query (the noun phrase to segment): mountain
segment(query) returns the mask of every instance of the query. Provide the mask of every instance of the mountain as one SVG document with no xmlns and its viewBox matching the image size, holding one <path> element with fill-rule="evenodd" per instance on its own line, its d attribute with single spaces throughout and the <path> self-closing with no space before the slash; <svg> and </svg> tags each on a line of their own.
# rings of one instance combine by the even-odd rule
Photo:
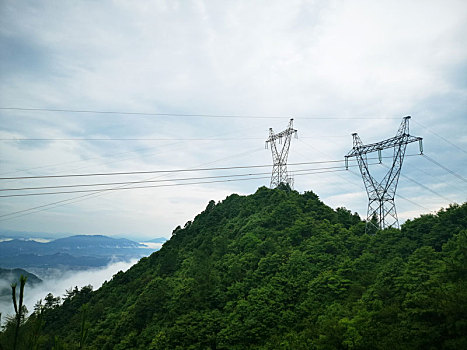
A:
<svg viewBox="0 0 467 350">
<path fill-rule="evenodd" d="M 33 240 L 12 239 L 14 240 L 4 241 L 0 242 L 0 252 L 1 256 L 11 256 L 23 253 L 28 253 L 34 251 L 43 251 L 46 247 L 45 243 L 40 243 Z"/>
<path fill-rule="evenodd" d="M 65 253 L 55 253 L 53 254 L 42 255 L 34 254 L 22 254 L 6 257 L 8 258 L 0 257 L 0 264 L 3 266 L 17 266 L 35 268 L 56 268 L 60 267 L 77 269 L 78 268 L 86 268 L 106 266 L 113 258 L 110 256 L 75 256 Z"/>
<path fill-rule="evenodd" d="M 49 243 L 52 248 L 59 249 L 79 250 L 80 249 L 92 249 L 97 248 L 101 249 L 116 248 L 118 249 L 123 248 L 141 248 L 145 246 L 141 244 L 127 239 L 122 238 L 118 239 L 113 238 L 102 235 L 74 235 L 74 236 L 63 238 L 57 239 Z"/>
<path fill-rule="evenodd" d="M 44 239 L 51 240 L 58 237 L 64 237 L 69 236 L 69 234 L 61 233 L 54 233 L 53 236 L 50 233 L 46 232 L 24 231 L 8 230 L 2 229 L 0 232 L 0 240 L 3 239 L 10 239 L 14 238 L 19 239 L 25 239 L 33 237 L 36 238 L 40 238 Z"/>
<path fill-rule="evenodd" d="M 0 253 L 4 256 L 9 256 L 21 254 L 51 254 L 69 252 L 74 255 L 79 255 L 84 252 L 94 254 L 107 254 L 108 250 L 121 249 L 145 248 L 142 244 L 123 238 L 117 239 L 101 235 L 75 235 L 65 238 L 61 238 L 45 243 L 38 242 L 33 240 L 24 240 L 16 239 L 0 242 Z"/>
<path fill-rule="evenodd" d="M 219 203 L 209 202 L 205 210 L 183 226 L 175 229 L 170 240 L 158 251 L 142 259 L 125 273 L 120 272 L 95 292 L 86 287 L 68 294 L 61 305 L 50 295 L 41 315 L 33 314 L 23 328 L 22 341 L 45 349 L 60 346 L 75 349 L 81 340 L 84 349 L 429 349 L 459 349 L 467 347 L 467 204 L 458 205 L 406 222 L 401 228 L 365 233 L 365 224 L 358 216 L 343 208 L 334 210 L 322 203 L 314 192 L 297 193 L 286 187 L 273 190 L 262 187 L 255 194 L 247 196 L 232 195 Z M 5 346 L 14 329 L 8 325 L 0 337 L 0 344 Z M 34 331 L 42 324 L 41 336 L 36 338 Z"/>
<path fill-rule="evenodd" d="M 21 269 L 4 269 L 0 268 L 0 281 L 4 281 L 5 283 L 0 284 L 0 298 L 6 296 L 11 297 L 11 290 L 10 283 L 18 282 L 21 275 L 26 276 L 28 285 L 32 287 L 41 283 L 43 281 L 35 275 L 25 270 Z"/>
<path fill-rule="evenodd" d="M 0 266 L 11 268 L 17 267 L 24 268 L 33 267 L 37 268 L 66 267 L 81 268 L 105 266 L 111 261 L 118 260 L 127 260 L 148 255 L 152 251 L 144 245 L 127 239 L 117 239 L 101 235 L 77 235 L 69 237 L 61 238 L 46 243 L 42 243 L 31 240 L 24 240 L 16 239 L 0 242 Z"/>
</svg>

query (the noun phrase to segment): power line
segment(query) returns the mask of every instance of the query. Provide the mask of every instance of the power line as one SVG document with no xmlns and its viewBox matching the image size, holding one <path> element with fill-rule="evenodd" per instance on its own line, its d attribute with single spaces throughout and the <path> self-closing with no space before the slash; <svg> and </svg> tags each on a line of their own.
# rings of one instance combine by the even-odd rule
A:
<svg viewBox="0 0 467 350">
<path fill-rule="evenodd" d="M 466 179 L 460 175 L 459 175 L 453 171 L 444 166 L 438 162 L 436 161 L 432 158 L 424 154 L 423 156 L 428 160 L 434 164 L 438 166 L 454 176 L 458 178 L 464 182 L 467 182 L 467 179 Z"/>
<path fill-rule="evenodd" d="M 143 148 L 139 148 L 128 152 L 124 152 L 113 154 L 105 154 L 101 156 L 97 157 L 93 157 L 78 161 L 64 162 L 43 166 L 24 169 L 18 170 L 13 172 L 9 172 L 0 174 L 0 176 L 14 173 L 23 172 L 44 168 L 59 166 L 64 164 L 75 163 L 79 163 L 95 159 L 104 158 L 111 156 L 117 156 L 125 154 L 133 153 L 141 151 L 145 151 L 150 150 L 156 147 L 145 147 Z M 182 141 L 178 141 L 164 146 L 164 148 L 171 147 L 169 146 L 179 145 L 183 143 Z M 227 135 L 231 135 L 232 133 L 231 131 L 226 133 L 222 133 L 217 136 Z M 110 164 L 121 160 L 113 160 L 113 161 L 102 163 L 105 164 Z M 127 157 L 126 159 L 131 159 L 137 157 Z M 77 168 L 78 169 L 89 167 L 90 166 L 81 167 Z M 162 146 L 158 146 L 159 150 Z M 248 151 L 244 153 L 251 153 Z M 158 152 L 154 154 L 162 153 Z M 222 159 L 228 159 L 228 157 Z M 259 150 L 263 148 L 257 149 Z"/>
<path fill-rule="evenodd" d="M 263 138 L 253 137 L 249 138 L 4 138 L 0 139 L 0 141 L 218 141 L 243 140 L 263 140 Z M 342 137 L 340 136 L 332 136 L 335 137 Z"/>
<path fill-rule="evenodd" d="M 226 141 L 249 140 L 262 140 L 265 138 L 253 137 L 237 137 L 235 138 L 0 138 L 0 141 L 165 141 Z M 326 135 L 322 136 L 314 136 L 300 137 L 306 139 L 329 138 L 343 138 L 348 136 L 346 135 Z"/>
<path fill-rule="evenodd" d="M 126 187 L 114 188 L 98 190 L 66 191 L 61 193 L 73 193 L 94 192 L 81 197 L 90 196 L 94 194 L 110 191 L 125 190 L 137 189 L 150 188 L 169 187 L 182 186 L 193 185 L 206 184 L 219 183 L 239 181 L 245 181 L 263 179 L 269 178 L 269 176 L 263 176 L 259 177 L 253 177 L 237 179 L 229 179 L 221 180 L 205 181 L 182 183 L 170 184 L 152 185 L 146 186 Z M 65 203 L 73 200 L 78 198 L 74 198 L 72 199 L 67 199 L 47 204 L 6 214 L 0 215 L 1 218 L 27 212 L 57 204 Z M 346 171 L 346 169 L 335 169 L 337 170 L 332 170 L 317 172 L 310 172 L 301 174 L 297 174 L 297 176 L 335 172 Z M 0 219 L 0 221 L 9 220 L 20 216 L 17 216 L 5 219 Z M 52 193 L 53 194 L 57 194 L 60 192 Z"/>
<path fill-rule="evenodd" d="M 196 114 L 174 113 L 160 113 L 142 112 L 120 111 L 107 111 L 91 110 L 69 109 L 39 108 L 9 107 L 0 107 L 0 110 L 30 111 L 53 112 L 69 113 L 90 114 L 126 115 L 141 116 L 157 116 L 180 117 L 194 117 L 217 118 L 233 118 L 256 119 L 277 119 L 290 118 L 290 116 L 271 116 L 249 115 L 243 115 L 229 114 L 225 115 L 219 114 Z M 311 119 L 324 120 L 328 119 L 351 120 L 360 119 L 364 120 L 367 119 L 371 120 L 376 119 L 400 119 L 395 117 L 381 116 L 343 116 L 329 115 L 327 116 L 314 116 L 294 117 L 301 119 Z"/>
<path fill-rule="evenodd" d="M 67 205 L 86 200 L 99 196 L 101 196 L 111 193 L 101 190 L 99 190 L 94 193 L 90 193 L 71 198 L 61 200 L 41 205 L 26 209 L 21 210 L 7 214 L 2 216 L 10 216 L 16 214 L 20 214 L 13 217 L 7 218 L 2 220 L 8 220 L 43 211 Z M 215 163 L 221 161 L 234 158 L 248 153 L 248 155 L 252 151 L 242 152 L 242 153 L 221 158 L 214 161 L 202 163 L 197 166 L 207 165 Z M 153 177 L 146 180 L 152 180 L 158 177 Z M 124 185 L 117 188 L 122 188 L 130 185 Z M 164 174 L 157 176 L 160 177 L 165 176 Z"/>
<path fill-rule="evenodd" d="M 435 213 L 435 211 L 431 210 L 430 209 L 423 206 L 418 203 L 407 198 L 403 196 L 398 193 L 397 192 L 396 196 L 406 201 L 423 209 L 431 213 Z"/>
<path fill-rule="evenodd" d="M 101 190 L 97 190 L 94 192 L 85 194 L 77 197 L 60 200 L 26 209 L 21 210 L 14 212 L 2 215 L 0 217 L 6 217 L 3 219 L 1 221 L 13 219 L 27 215 L 51 209 L 70 204 L 89 199 L 97 196 L 104 195 L 110 193 L 109 191 Z M 327 163 L 325 162 L 308 162 L 311 163 Z M 130 186 L 128 185 L 124 185 L 121 187 Z M 300 175 L 307 175 L 305 174 L 297 174 Z M 377 159 L 375 158 L 368 158 L 371 159 Z M 418 154 L 414 154 L 413 157 Z M 339 169 L 335 172 L 340 171 Z"/>
<path fill-rule="evenodd" d="M 454 147 L 463 152 L 467 154 L 467 151 L 453 143 L 444 137 L 437 133 L 425 126 L 420 123 L 421 122 L 416 121 L 414 122 L 431 133 L 444 141 Z"/>
<path fill-rule="evenodd" d="M 241 169 L 258 168 L 271 167 L 271 163 L 266 165 L 257 165 L 241 166 L 225 167 L 203 168 L 181 169 L 158 170 L 144 171 L 119 172 L 99 173 L 75 174 L 53 175 L 24 176 L 18 177 L 0 177 L 0 180 L 16 180 L 33 179 L 56 178 L 82 177 L 101 176 L 133 175 L 148 174 L 186 172 L 204 171 L 223 170 Z M 330 160 L 328 161 L 321 161 L 307 162 L 291 163 L 287 165 L 303 165 L 318 164 L 335 163 L 344 162 L 344 160 Z M 379 159 L 379 158 L 373 157 L 367 159 L 371 160 Z M 407 155 L 410 156 L 415 156 L 419 154 L 415 154 L 413 155 Z M 384 158 L 393 158 L 391 157 L 381 157 Z"/>
<path fill-rule="evenodd" d="M 0 176 L 17 173 L 22 172 L 27 172 L 33 170 L 48 168 L 51 168 L 67 164 L 71 164 L 87 162 L 93 160 L 111 157 L 118 157 L 122 155 L 139 152 L 143 153 L 157 148 L 158 147 L 153 146 L 149 147 L 144 147 L 135 149 L 131 151 L 122 152 L 116 153 L 104 153 L 102 156 L 92 157 L 80 160 L 69 161 L 51 164 L 34 167 L 22 169 L 18 169 L 14 171 L 5 172 L 0 174 Z M 180 144 L 178 142 L 172 144 L 166 145 L 169 146 Z M 121 161 L 123 159 L 117 159 L 112 161 L 113 162 Z M 125 159 L 131 159 L 137 157 L 131 157 L 129 158 L 122 158 Z M 103 164 L 108 164 L 112 162 L 103 163 Z M 82 166 L 77 169 L 83 168 Z M 157 154 L 160 152 L 156 153 Z M 87 167 L 89 166 L 84 166 Z"/>
<path fill-rule="evenodd" d="M 120 182 L 109 182 L 105 183 L 83 184 L 67 185 L 53 186 L 29 187 L 15 188 L 8 188 L 0 189 L 0 191 L 24 191 L 67 188 L 88 187 L 103 186 L 126 185 L 163 182 L 184 181 L 211 179 L 252 176 L 263 175 L 269 174 L 269 172 L 265 173 L 234 174 L 228 175 L 207 176 L 171 179 L 153 180 L 132 181 Z M 45 192 L 21 194 L 0 195 L 0 198 L 2 198 L 32 196 L 55 194 L 74 193 L 100 191 L 102 189 L 92 189 L 90 190 L 67 191 L 53 192 Z M 305 172 L 324 170 L 345 169 L 342 165 L 337 167 L 333 167 L 306 169 L 294 170 L 294 174 Z M 139 187 L 131 187 L 127 189 L 137 188 L 141 188 Z"/>
<path fill-rule="evenodd" d="M 429 212 L 433 212 L 433 211 L 426 207 L 425 207 L 418 203 L 407 198 L 403 196 L 398 193 L 396 193 L 396 196 L 410 203 L 419 207 L 420 208 L 425 210 Z M 351 170 L 348 171 L 357 177 L 360 178 L 361 178 L 361 176 Z M 357 186 L 360 188 L 360 185 L 358 185 L 355 183 L 348 180 L 346 181 Z"/>
<path fill-rule="evenodd" d="M 41 205 L 26 209 L 21 210 L 7 214 L 2 216 L 10 216 L 16 214 L 16 216 L 8 218 L 2 220 L 8 220 L 43 211 L 79 202 L 87 200 L 96 197 L 106 195 L 112 192 L 107 192 L 100 190 L 94 193 L 90 193 L 71 198 L 61 200 Z M 219 162 L 220 161 L 231 159 L 246 154 L 251 154 L 251 149 L 250 151 L 239 153 L 241 154 L 232 155 L 225 157 L 212 161 L 199 164 L 198 166 L 204 166 Z M 146 180 L 150 180 L 167 175 L 163 174 L 156 177 L 150 178 Z M 117 188 L 123 187 L 130 186 L 128 185 L 124 185 Z"/>
<path fill-rule="evenodd" d="M 158 182 L 181 181 L 191 180 L 210 179 L 217 178 L 238 177 L 247 176 L 262 175 L 269 174 L 269 172 L 265 172 L 261 173 L 235 174 L 226 175 L 210 176 L 201 177 L 179 178 L 172 179 L 152 180 L 131 181 L 121 182 L 108 182 L 102 183 L 80 184 L 65 185 L 51 186 L 29 187 L 15 188 L 8 188 L 0 189 L 0 191 L 17 191 L 32 190 L 55 189 L 66 188 L 87 187 L 104 186 L 108 186 L 130 184 L 134 184 L 151 183 Z M 305 169 L 295 170 L 294 173 L 302 172 L 306 171 L 340 169 L 343 166 L 338 166 L 336 167 L 329 167 L 309 169 Z M 8 197 L 6 196 L 0 196 L 1 197 Z"/>
<path fill-rule="evenodd" d="M 22 210 L 7 214 L 3 216 L 10 216 L 9 218 L 1 220 L 8 220 L 40 212 L 75 203 L 87 200 L 93 198 L 111 193 L 112 192 L 106 192 L 102 190 L 99 190 L 94 193 L 90 193 L 71 198 L 66 199 L 53 202 Z M 239 153 L 240 154 L 231 155 L 213 161 L 201 163 L 197 166 L 204 166 L 208 165 L 222 161 L 232 159 L 247 154 L 251 154 L 251 150 L 248 151 Z M 147 179 L 147 180 L 151 180 L 156 178 L 165 176 L 167 174 L 163 174 L 158 176 Z M 130 185 L 122 185 L 117 188 L 122 188 Z M 258 150 L 253 150 L 254 153 Z"/>
<path fill-rule="evenodd" d="M 414 183 L 427 190 L 441 198 L 448 201 L 448 202 L 453 203 L 454 201 L 442 195 L 426 186 L 419 182 L 407 176 L 408 175 L 401 174 L 401 176 L 410 181 Z"/>
<path fill-rule="evenodd" d="M 73 198 L 66 199 L 50 203 L 45 204 L 26 209 L 20 210 L 18 211 L 0 215 L 0 218 L 10 216 L 17 214 L 28 212 L 36 212 L 45 210 L 47 209 L 45 209 L 34 211 L 35 209 L 39 209 L 53 206 L 52 208 L 63 205 L 70 204 L 66 202 L 69 202 L 83 200 L 85 200 L 80 198 L 82 198 L 92 196 L 98 194 L 96 193 L 90 193 L 92 194 L 88 194 Z M 1 219 L 0 221 L 4 221 L 6 219 Z M 26 215 L 27 214 L 23 214 L 22 216 Z M 8 220 L 11 219 L 10 217 Z M 49 209 L 51 208 L 46 208 Z"/>
<path fill-rule="evenodd" d="M 110 191 L 127 190 L 148 188 L 161 187 L 168 187 L 186 185 L 205 184 L 221 182 L 242 181 L 247 180 L 258 179 L 262 179 L 266 177 L 252 177 L 254 178 L 234 179 L 216 180 L 184 183 L 172 184 L 153 185 L 139 186 L 127 187 L 117 188 L 95 189 L 79 190 L 67 191 L 45 192 L 35 193 L 21 194 L 5 195 L 1 195 L 0 198 L 19 197 L 30 196 L 47 195 L 64 194 L 81 193 L 105 191 Z M 160 180 L 160 182 L 165 181 L 173 181 L 171 180 Z M 189 179 L 177 179 L 180 180 L 191 180 Z M 248 174 L 244 175 L 248 177 Z M 242 176 L 241 174 L 236 176 Z"/>
<path fill-rule="evenodd" d="M 419 167 L 418 167 L 415 169 L 425 174 L 426 175 L 438 180 L 440 179 L 439 175 L 434 175 L 433 172 L 429 172 L 424 170 L 423 168 Z M 458 193 L 462 193 L 463 191 L 456 187 L 455 187 L 458 192 Z M 452 183 L 451 186 L 452 187 L 453 187 Z M 434 212 L 435 214 L 435 211 L 431 211 Z M 424 154 L 423 154 L 424 156 L 426 155 Z M 446 170 L 445 168 L 444 170 Z"/>
<path fill-rule="evenodd" d="M 0 180 L 13 180 L 32 179 L 55 178 L 81 177 L 100 176 L 130 175 L 147 174 L 165 173 L 188 172 L 201 171 L 224 170 L 256 168 L 272 167 L 270 163 L 266 165 L 257 165 L 243 166 L 223 167 L 205 168 L 183 169 L 160 170 L 146 171 L 119 172 L 105 173 L 99 173 L 77 174 L 53 175 L 30 176 L 16 177 L 0 177 Z M 319 161 L 311 162 L 293 163 L 289 165 L 302 165 L 315 164 L 332 163 L 345 162 L 342 160 L 331 160 L 329 161 Z"/>
</svg>

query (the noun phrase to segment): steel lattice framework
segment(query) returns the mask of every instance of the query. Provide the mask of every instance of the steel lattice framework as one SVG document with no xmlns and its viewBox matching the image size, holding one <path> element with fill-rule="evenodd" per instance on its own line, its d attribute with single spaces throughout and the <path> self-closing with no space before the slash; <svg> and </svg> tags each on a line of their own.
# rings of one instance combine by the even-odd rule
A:
<svg viewBox="0 0 467 350">
<path fill-rule="evenodd" d="M 399 224 L 395 204 L 395 195 L 407 144 L 418 141 L 419 143 L 420 153 L 423 153 L 422 138 L 409 135 L 409 124 L 410 116 L 404 117 L 395 137 L 384 140 L 380 142 L 364 145 L 357 133 L 353 133 L 353 148 L 345 157 L 346 168 L 348 168 L 348 159 L 352 157 L 356 157 L 367 193 L 369 201 L 367 215 L 366 229 L 368 229 L 370 224 L 378 229 L 382 229 L 390 227 L 395 227 L 399 228 Z M 370 173 L 367 158 L 367 154 L 374 152 L 378 152 L 379 162 L 382 162 L 381 150 L 393 148 L 393 160 L 392 165 L 380 183 Z"/>
<path fill-rule="evenodd" d="M 287 129 L 275 135 L 272 128 L 269 129 L 269 137 L 266 141 L 266 150 L 269 143 L 272 152 L 273 166 L 270 187 L 274 188 L 278 187 L 282 183 L 286 183 L 293 189 L 293 178 L 287 173 L 287 161 L 292 135 L 297 136 L 297 130 L 293 128 L 293 119 L 290 119 L 289 124 Z M 278 141 L 279 145 L 282 144 L 282 148 L 275 142 Z M 284 143 L 281 142 L 284 137 Z"/>
</svg>

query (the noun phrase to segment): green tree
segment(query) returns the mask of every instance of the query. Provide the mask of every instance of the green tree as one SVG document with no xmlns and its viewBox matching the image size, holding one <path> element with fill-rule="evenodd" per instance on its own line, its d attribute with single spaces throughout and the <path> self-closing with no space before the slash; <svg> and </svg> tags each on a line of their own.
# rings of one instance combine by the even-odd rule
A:
<svg viewBox="0 0 467 350">
<path fill-rule="evenodd" d="M 63 303 L 51 294 L 46 297 L 43 313 L 43 327 L 39 348 L 48 349 L 59 347 L 97 349 L 385 349 L 395 347 L 403 349 L 466 348 L 467 320 L 467 239 L 466 204 L 447 208 L 434 215 L 425 216 L 409 221 L 399 229 L 378 230 L 371 234 L 365 233 L 365 223 L 345 208 L 332 209 L 321 202 L 316 194 L 310 191 L 302 194 L 289 189 L 270 189 L 263 187 L 250 196 L 231 195 L 221 202 L 210 201 L 205 210 L 184 226 L 175 228 L 171 239 L 157 252 L 141 260 L 126 272 L 120 272 L 96 291 L 88 288 L 68 290 Z M 14 328 L 10 326 L 10 333 L 0 332 L 0 344 L 5 345 Z M 36 311 L 22 329 L 23 336 L 29 333 Z"/>
<path fill-rule="evenodd" d="M 12 294 L 12 298 L 14 307 L 16 324 L 15 322 L 15 331 L 14 336 L 13 349 L 15 350 L 17 349 L 18 339 L 21 324 L 24 320 L 25 315 L 27 311 L 23 305 L 24 289 L 27 279 L 28 278 L 22 275 L 20 277 L 20 286 L 19 301 L 17 304 L 16 295 L 16 291 L 17 283 L 15 282 L 11 284 Z"/>
</svg>

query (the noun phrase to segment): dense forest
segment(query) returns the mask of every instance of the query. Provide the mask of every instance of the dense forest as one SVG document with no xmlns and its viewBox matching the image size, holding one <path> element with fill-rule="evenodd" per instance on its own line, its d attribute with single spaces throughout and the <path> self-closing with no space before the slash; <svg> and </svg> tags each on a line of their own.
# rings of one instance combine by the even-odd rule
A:
<svg viewBox="0 0 467 350">
<path fill-rule="evenodd" d="M 322 203 L 314 192 L 299 193 L 286 187 L 273 190 L 262 187 L 255 194 L 247 196 L 231 195 L 218 204 L 213 201 L 193 220 L 174 230 L 171 239 L 164 244 L 161 250 L 142 260 L 125 273 L 120 272 L 94 292 L 91 286 L 67 291 L 62 301 L 51 294 L 22 320 L 19 328 L 17 349 L 305 349 L 467 349 L 467 203 L 440 210 L 436 215 L 425 215 L 406 222 L 400 229 L 388 229 L 376 232 L 365 232 L 365 222 L 345 208 L 334 210 Z M 2 349 L 12 349 L 15 332 L 15 318 L 11 317 L 0 336 Z"/>
</svg>

